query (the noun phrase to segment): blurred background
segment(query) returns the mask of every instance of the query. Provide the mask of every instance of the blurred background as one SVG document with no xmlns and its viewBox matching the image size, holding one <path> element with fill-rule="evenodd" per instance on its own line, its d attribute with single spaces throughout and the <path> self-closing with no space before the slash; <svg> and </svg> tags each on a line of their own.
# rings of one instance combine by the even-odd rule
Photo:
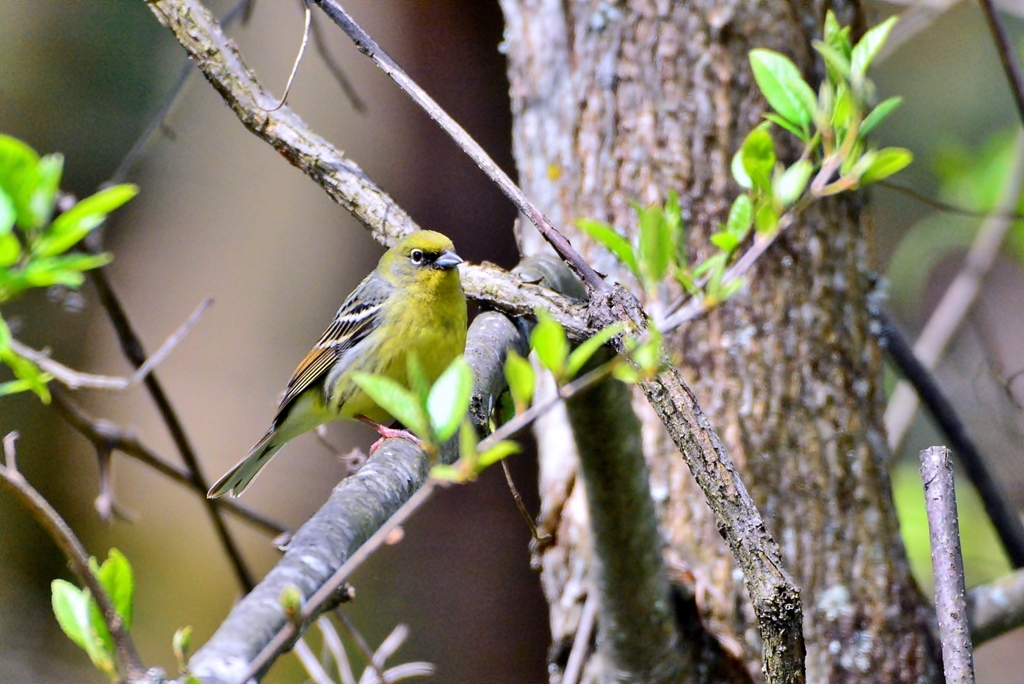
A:
<svg viewBox="0 0 1024 684">
<path fill-rule="evenodd" d="M 202 79 L 194 76 L 130 176 L 142 193 L 109 222 L 104 241 L 116 258 L 106 272 L 149 351 L 154 351 L 207 296 L 216 300 L 210 312 L 157 370 L 211 481 L 241 457 L 268 426 L 284 383 L 347 293 L 373 266 L 381 251 L 359 225 L 264 143 L 249 134 Z M 430 660 L 440 669 L 437 681 L 460 683 L 545 682 L 548 633 L 545 605 L 529 563 L 528 534 L 495 468 L 475 484 L 446 490 L 408 524 L 403 542 L 382 550 L 353 579 L 359 599 L 344 610 L 373 645 L 399 623 L 409 624 L 412 635 L 397 660 Z M 61 151 L 66 157 L 64 189 L 84 197 L 108 179 L 170 92 L 185 61 L 183 51 L 143 3 L 130 0 L 71 2 L 0 1 L 0 132 L 21 138 L 42 153 Z M 111 546 L 124 552 L 136 568 L 136 637 L 144 662 L 174 670 L 170 638 L 178 627 L 193 625 L 196 645 L 207 639 L 238 596 L 238 585 L 197 496 L 126 457 L 114 456 L 116 499 L 137 521 L 103 524 L 92 505 L 99 491 L 95 452 L 54 411 L 25 393 L 0 400 L 0 434 L 19 430 L 19 467 L 76 529 L 89 551 L 102 558 Z M 931 16 L 878 66 L 875 76 L 881 98 L 900 93 L 906 102 L 878 133 L 881 143 L 911 147 L 917 162 L 896 179 L 926 195 L 974 209 L 990 210 L 1012 157 L 1019 120 L 982 15 L 974 3 L 961 2 Z M 347 153 L 424 227 L 447 232 L 467 260 L 515 264 L 511 207 L 465 156 L 332 26 L 321 21 L 331 50 L 367 107 L 357 113 L 312 48 L 302 64 L 288 104 L 316 130 Z M 511 173 L 510 124 L 498 3 L 475 0 L 349 0 L 352 15 Z M 1024 378 L 1012 376 L 1024 368 L 1024 234 L 1018 224 L 937 374 L 1018 507 L 1024 499 Z M 0 683 L 104 681 L 82 652 L 60 633 L 49 607 L 50 580 L 71 577 L 63 558 L 32 520 L 7 497 L 0 497 Z M 981 220 L 945 213 L 889 189 L 874 192 L 878 271 L 889 280 L 889 309 L 908 333 L 915 334 L 959 268 Z M 57 291 L 24 298 L 3 311 L 19 339 L 82 371 L 122 375 L 130 372 L 93 290 L 87 285 L 80 295 Z M 329 450 L 308 435 L 293 442 L 241 501 L 294 529 L 325 500 L 345 469 Z M 302 35 L 301 3 L 263 0 L 245 25 L 230 29 L 249 65 L 272 92 L 281 93 Z M 931 583 L 916 456 L 919 449 L 942 441 L 928 420 L 917 418 L 894 476 L 905 535 L 922 585 Z M 80 391 L 71 397 L 93 414 L 134 430 L 146 444 L 177 463 L 175 450 L 144 389 L 117 394 Z M 987 581 L 1008 568 L 971 491 L 965 486 L 960 499 L 970 582 Z M 1019 630 L 978 650 L 979 682 L 1018 682 L 1024 641 Z M 267 536 L 232 518 L 231 526 L 257 576 L 279 557 Z M 375 435 L 362 425 L 332 425 L 327 439 L 343 451 L 369 445 Z M 528 506 L 536 510 L 532 456 L 512 461 Z M 293 657 L 284 657 L 266 681 L 301 682 L 305 675 Z M 1016 42 L 1024 35 L 1024 23 L 1012 14 L 1005 18 Z M 872 23 L 894 10 L 893 5 L 871 5 Z M 222 15 L 232 3 L 210 1 L 207 5 Z"/>
</svg>

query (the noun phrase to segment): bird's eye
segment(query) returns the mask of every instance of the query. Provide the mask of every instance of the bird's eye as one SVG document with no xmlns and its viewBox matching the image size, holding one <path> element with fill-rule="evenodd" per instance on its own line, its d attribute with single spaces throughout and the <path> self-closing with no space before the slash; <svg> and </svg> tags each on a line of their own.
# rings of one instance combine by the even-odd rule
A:
<svg viewBox="0 0 1024 684">
<path fill-rule="evenodd" d="M 411 261 L 415 264 L 419 264 L 423 263 L 424 259 L 424 252 L 419 249 L 414 249 L 410 254 Z"/>
</svg>

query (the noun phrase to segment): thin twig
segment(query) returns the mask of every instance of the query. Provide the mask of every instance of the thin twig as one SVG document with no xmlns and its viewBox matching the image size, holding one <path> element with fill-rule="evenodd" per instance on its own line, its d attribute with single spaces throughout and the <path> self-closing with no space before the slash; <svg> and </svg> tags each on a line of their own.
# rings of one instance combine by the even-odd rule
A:
<svg viewBox="0 0 1024 684">
<path fill-rule="evenodd" d="M 311 34 L 316 48 L 326 66 L 339 85 L 355 111 L 362 113 L 366 111 L 366 106 L 341 66 L 331 53 L 316 15 L 313 15 L 311 26 Z M 305 6 L 308 0 L 300 0 Z"/>
<path fill-rule="evenodd" d="M 129 377 L 95 375 L 74 370 L 52 359 L 47 352 L 33 349 L 15 339 L 10 340 L 10 346 L 17 354 L 30 360 L 60 383 L 73 390 L 82 388 L 121 391 L 133 386 L 147 377 L 173 350 L 191 330 L 212 303 L 212 299 L 208 297 L 193 313 L 160 347 L 155 354 L 150 357 Z"/>
<path fill-rule="evenodd" d="M 996 213 L 983 222 L 967 255 L 961 271 L 949 286 L 924 327 L 914 346 L 914 353 L 927 370 L 933 370 L 981 292 L 982 282 L 994 263 L 1004 239 L 1013 222 L 1003 215 L 1016 209 L 1020 199 L 1024 177 L 1024 132 L 1017 136 L 1015 160 L 1005 179 Z M 892 393 L 884 417 L 890 449 L 895 453 L 899 450 L 916 413 L 919 400 L 906 382 L 901 382 Z"/>
<path fill-rule="evenodd" d="M 960 539 L 952 465 L 949 450 L 944 447 L 931 447 L 920 452 L 921 464 L 920 470 L 925 492 L 925 505 L 929 526 L 936 599 L 935 603 L 946 684 L 974 684 L 973 654 L 968 623 L 963 562 L 960 545 Z"/>
<path fill-rule="evenodd" d="M 99 608 L 105 624 L 114 642 L 122 670 L 129 681 L 138 681 L 144 677 L 146 670 L 136 650 L 134 644 L 103 585 L 89 567 L 89 555 L 71 528 L 41 494 L 30 485 L 16 468 L 15 449 L 16 432 L 11 432 L 3 439 L 6 466 L 0 466 L 0 485 L 15 495 L 54 541 L 67 558 L 72 569 L 89 591 Z"/>
<path fill-rule="evenodd" d="M 971 438 L 951 403 L 932 375 L 917 358 L 910 346 L 888 314 L 878 311 L 877 319 L 881 327 L 881 336 L 888 354 L 910 385 L 925 404 L 951 446 L 980 497 L 1012 565 L 1016 568 L 1024 567 L 1024 524 L 1012 503 L 1006 496 L 989 470 L 985 460 Z"/>
<path fill-rule="evenodd" d="M 266 111 L 272 112 L 280 109 L 286 102 L 304 54 L 309 39 L 312 14 L 307 0 L 302 0 L 304 11 L 304 27 L 302 40 L 283 93 L 277 105 Z"/>
<path fill-rule="evenodd" d="M 209 484 L 203 474 L 195 451 L 179 417 L 155 374 L 150 373 L 143 381 L 195 485 L 204 491 L 208 491 Z M 100 300 L 110 319 L 125 357 L 137 368 L 143 367 L 147 357 L 140 339 L 133 327 L 121 302 L 102 269 L 90 271 L 91 279 L 97 290 Z M 251 572 L 244 560 L 236 542 L 227 527 L 219 509 L 212 499 L 204 499 L 204 505 L 214 526 L 217 535 L 229 558 L 239 583 L 246 592 L 251 591 L 255 583 Z"/>
<path fill-rule="evenodd" d="M 582 671 L 591 647 L 591 641 L 598 611 L 598 600 L 595 592 L 591 591 L 587 596 L 583 607 L 571 650 L 563 673 L 562 684 L 576 684 L 581 681 Z"/>
<path fill-rule="evenodd" d="M 52 393 L 54 407 L 66 418 L 71 425 L 98 449 L 106 448 L 116 450 L 152 468 L 169 479 L 185 486 L 205 501 L 207 488 L 197 483 L 192 473 L 172 463 L 140 442 L 132 432 L 105 420 L 95 419 L 65 396 L 60 390 Z M 269 534 L 278 535 L 291 532 L 287 527 L 250 509 L 233 498 L 216 499 L 217 504 L 240 519 Z"/>
<path fill-rule="evenodd" d="M 340 608 L 334 611 L 339 622 L 360 650 L 368 663 L 367 667 L 373 669 L 381 682 L 387 681 L 383 672 L 384 664 L 383 659 L 379 662 L 369 644 L 348 616 Z"/>
<path fill-rule="evenodd" d="M 1024 124 L 1024 74 L 1017 59 L 1017 50 L 1009 36 L 995 8 L 993 0 L 979 0 L 991 32 L 1018 109 L 1022 124 Z"/>
<path fill-rule="evenodd" d="M 532 517 L 527 510 L 520 494 L 516 487 L 509 467 L 507 463 L 507 459 L 503 459 L 501 463 L 507 486 L 512 495 L 514 501 L 520 514 L 530 529 L 533 541 L 538 544 L 546 544 L 552 540 L 552 536 L 548 534 L 541 536 Z"/>
<path fill-rule="evenodd" d="M 985 219 L 997 217 L 1012 221 L 1024 221 L 1024 213 L 1016 211 L 982 210 L 971 209 L 932 198 L 908 186 L 893 182 L 887 179 L 878 182 L 878 185 L 911 198 L 939 211 L 962 216 Z"/>
<path fill-rule="evenodd" d="M 511 179 L 487 154 L 480 145 L 386 54 L 335 0 L 313 0 L 353 41 L 358 49 L 395 81 L 397 85 L 439 125 L 534 225 L 555 251 L 578 275 L 590 291 L 601 291 L 609 287 L 560 232 L 556 230 L 524 193 Z"/>
<path fill-rule="evenodd" d="M 317 657 L 303 639 L 299 638 L 292 649 L 299 659 L 310 678 L 315 684 L 335 684 L 332 679 L 323 667 Z"/>
</svg>

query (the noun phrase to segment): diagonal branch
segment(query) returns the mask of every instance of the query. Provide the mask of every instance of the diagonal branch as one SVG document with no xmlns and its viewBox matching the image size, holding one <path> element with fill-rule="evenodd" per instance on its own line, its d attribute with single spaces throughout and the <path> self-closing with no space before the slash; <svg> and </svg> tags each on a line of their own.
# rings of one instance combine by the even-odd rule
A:
<svg viewBox="0 0 1024 684">
<path fill-rule="evenodd" d="M 336 0 L 313 0 L 353 41 L 358 49 L 395 81 L 398 86 L 440 126 L 535 226 L 556 252 L 574 271 L 591 291 L 600 291 L 608 288 L 607 284 L 571 245 L 564 235 L 557 231 L 523 192 L 487 154 L 479 144 L 386 54 L 366 32 L 362 30 Z"/>
</svg>

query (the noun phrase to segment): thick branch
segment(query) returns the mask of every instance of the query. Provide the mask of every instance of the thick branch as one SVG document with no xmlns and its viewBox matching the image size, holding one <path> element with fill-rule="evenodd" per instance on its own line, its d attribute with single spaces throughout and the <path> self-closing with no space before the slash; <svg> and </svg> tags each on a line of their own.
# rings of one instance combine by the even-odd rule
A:
<svg viewBox="0 0 1024 684">
<path fill-rule="evenodd" d="M 600 648 L 607 658 L 604 681 L 624 681 L 648 684 L 676 682 L 693 666 L 695 643 L 681 641 L 674 618 L 659 531 L 642 445 L 640 424 L 632 408 L 630 388 L 618 381 L 609 380 L 567 403 L 569 419 L 575 438 L 585 485 L 596 563 L 596 588 L 599 607 Z"/>
</svg>

